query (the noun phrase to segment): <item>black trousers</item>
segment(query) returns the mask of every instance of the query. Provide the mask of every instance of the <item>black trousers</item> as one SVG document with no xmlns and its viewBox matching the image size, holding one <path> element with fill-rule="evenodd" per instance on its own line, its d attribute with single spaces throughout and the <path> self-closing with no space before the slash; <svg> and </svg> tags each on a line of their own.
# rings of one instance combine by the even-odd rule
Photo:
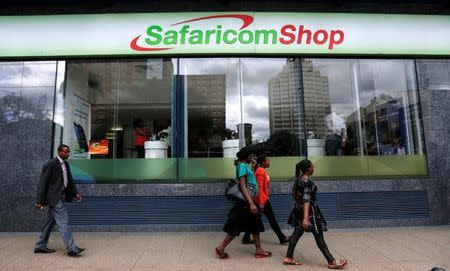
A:
<svg viewBox="0 0 450 271">
<path fill-rule="evenodd" d="M 286 239 L 286 237 L 278 224 L 269 199 L 268 199 L 265 204 L 264 206 L 264 210 L 263 214 L 265 215 L 269 222 L 270 226 L 272 229 L 276 234 L 279 240 L 282 241 Z M 242 239 L 247 241 L 250 240 L 250 232 L 245 232 L 245 233 Z"/>
<path fill-rule="evenodd" d="M 334 259 L 330 252 L 329 251 L 324 239 L 323 233 L 324 232 L 320 231 L 317 233 L 314 231 L 312 231 L 314 237 L 317 245 L 326 259 L 328 263 L 333 261 Z M 298 241 L 303 234 L 304 232 L 303 228 L 300 226 L 295 227 L 295 228 L 290 240 L 288 248 L 286 255 L 287 258 L 293 258 L 294 251 Z"/>
<path fill-rule="evenodd" d="M 135 145 L 135 150 L 137 151 L 138 157 L 139 158 L 145 158 L 145 151 L 144 146 L 141 146 Z"/>
</svg>

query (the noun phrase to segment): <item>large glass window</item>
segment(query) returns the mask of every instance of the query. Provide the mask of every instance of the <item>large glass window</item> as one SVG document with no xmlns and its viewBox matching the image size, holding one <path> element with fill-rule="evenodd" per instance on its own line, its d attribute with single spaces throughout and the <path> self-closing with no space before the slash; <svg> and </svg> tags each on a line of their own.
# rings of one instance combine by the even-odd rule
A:
<svg viewBox="0 0 450 271">
<path fill-rule="evenodd" d="M 117 134 L 120 157 L 126 158 L 145 157 L 161 157 L 159 158 L 171 157 L 172 147 L 171 113 L 172 105 L 172 94 L 174 71 L 174 64 L 171 60 L 159 59 L 147 59 L 142 60 L 122 61 L 119 64 L 119 90 L 116 134 Z M 144 154 L 139 148 L 145 141 L 149 141 L 144 149 Z M 161 156 L 157 155 L 162 152 L 155 150 L 160 147 L 166 152 Z M 145 149 L 147 149 L 147 156 L 145 153 Z"/>
<path fill-rule="evenodd" d="M 358 83 L 355 70 L 355 61 L 342 59 L 302 59 L 303 94 L 305 102 L 305 122 L 307 133 L 308 156 L 325 156 L 362 155 L 362 150 L 360 142 L 361 134 L 361 126 L 359 113 L 357 85 Z"/>
<path fill-rule="evenodd" d="M 180 59 L 180 74 L 183 79 L 183 88 L 185 100 L 186 123 L 185 128 L 185 136 L 187 140 L 185 157 L 227 157 L 227 153 L 223 151 L 222 144 L 227 144 L 226 140 L 232 143 L 229 144 L 237 143 L 236 148 L 243 147 L 243 142 L 239 143 L 239 125 L 242 121 L 240 103 L 240 91 L 238 72 L 238 59 L 206 59 Z"/>
<path fill-rule="evenodd" d="M 177 173 L 174 160 L 170 158 L 172 154 L 172 136 L 171 123 L 174 64 L 171 59 L 135 59 L 131 60 L 97 60 L 67 61 L 65 83 L 62 95 L 57 94 L 56 107 L 58 114 L 55 135 L 55 146 L 64 143 L 72 148 L 71 161 L 75 179 L 81 182 L 135 182 L 157 180 L 176 181 Z"/>
<path fill-rule="evenodd" d="M 243 109 L 245 123 L 248 123 L 250 131 L 250 140 L 256 152 L 265 154 L 273 157 L 296 156 L 304 155 L 303 147 L 304 137 L 304 126 L 301 121 L 302 115 L 303 102 L 300 95 L 301 85 L 301 72 L 300 59 L 284 59 L 277 58 L 273 59 L 242 59 L 243 103 Z"/>
<path fill-rule="evenodd" d="M 57 67 L 57 61 L 27 61 L 25 62 L 0 62 L 0 142 L 2 158 L 4 162 L 4 168 L 9 170 L 1 174 L 7 174 L 3 177 L 13 176 L 17 178 L 17 174 L 30 176 L 34 175 L 29 171 L 36 170 L 25 165 L 26 161 L 35 160 L 41 160 L 48 157 L 42 157 L 43 154 L 48 155 L 49 151 L 46 147 L 49 142 L 48 136 L 51 135 L 53 111 L 53 97 L 55 90 Z M 29 180 L 31 185 L 33 180 Z M 16 165 L 9 166 L 11 163 Z M 28 184 L 23 183 L 24 187 Z"/>
<path fill-rule="evenodd" d="M 361 177 L 423 175 L 427 172 L 414 60 L 283 58 L 178 58 L 173 59 L 149 59 L 69 61 L 57 69 L 65 72 L 65 77 L 57 74 L 54 84 L 58 85 L 55 97 L 55 146 L 63 142 L 72 148 L 72 161 L 77 180 L 91 182 L 207 181 L 233 178 L 233 160 L 238 149 L 250 145 L 257 153 L 264 153 L 272 157 L 272 166 L 269 170 L 273 180 L 285 180 L 292 177 L 295 163 L 306 156 L 317 164 L 317 177 Z"/>
<path fill-rule="evenodd" d="M 63 143 L 67 145 L 71 148 L 71 159 L 79 159 L 118 158 L 117 148 L 116 123 L 118 88 L 118 65 L 117 61 L 68 61 L 67 63 L 65 87 L 64 92 L 64 109 L 62 118 L 63 122 L 62 127 L 62 138 L 57 138 L 58 143 Z M 91 152 L 89 148 L 91 145 Z"/>
<path fill-rule="evenodd" d="M 55 81 L 57 69 L 57 61 L 37 61 L 35 62 L 0 62 L 0 108 L 1 112 L 0 117 L 0 122 L 12 124 L 30 120 L 51 120 L 53 111 L 53 93 L 55 89 Z"/>
<path fill-rule="evenodd" d="M 423 136 L 414 60 L 380 60 L 366 59 L 362 60 L 328 59 L 302 59 L 303 86 L 305 103 L 305 119 L 307 134 L 307 153 L 310 158 L 321 165 L 317 171 L 317 175 L 334 177 L 365 176 L 400 176 L 423 175 L 427 172 L 426 160 L 423 154 Z"/>
<path fill-rule="evenodd" d="M 398 155 L 419 154 L 423 154 L 423 137 L 420 122 L 419 98 L 415 74 L 415 68 L 414 61 L 408 60 L 359 60 L 359 67 L 360 83 L 359 94 L 360 104 L 364 135 L 364 154 L 373 155 Z"/>
<path fill-rule="evenodd" d="M 67 144 L 72 148 L 72 159 L 133 158 L 145 158 L 145 148 L 144 143 L 148 141 L 163 141 L 164 152 L 159 158 L 170 157 L 170 149 L 172 133 L 170 132 L 172 99 L 171 100 L 174 69 L 171 60 L 155 59 L 151 60 L 144 59 L 136 60 L 80 61 L 68 61 L 67 65 L 64 97 L 63 130 L 63 137 L 56 139 Z"/>
<path fill-rule="evenodd" d="M 420 122 L 420 114 L 414 60 L 358 60 L 324 59 L 303 59 L 302 63 L 303 85 L 305 100 L 305 118 L 308 135 L 308 156 L 396 155 L 417 154 L 423 154 L 423 138 Z"/>
</svg>

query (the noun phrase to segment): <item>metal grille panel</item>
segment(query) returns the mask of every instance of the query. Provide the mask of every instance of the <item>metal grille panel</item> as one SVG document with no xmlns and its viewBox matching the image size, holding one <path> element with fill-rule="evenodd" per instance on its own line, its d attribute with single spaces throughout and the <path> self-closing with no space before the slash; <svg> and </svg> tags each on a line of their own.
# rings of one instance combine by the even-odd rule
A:
<svg viewBox="0 0 450 271">
<path fill-rule="evenodd" d="M 218 225 L 224 223 L 231 205 L 223 196 L 217 195 L 215 196 L 190 196 L 168 197 L 127 196 L 107 197 L 86 197 L 82 203 L 76 203 L 68 204 L 68 210 L 70 214 L 70 221 L 71 225 L 90 226 L 161 225 L 174 224 L 185 225 L 189 224 L 198 225 Z M 318 200 L 322 211 L 328 221 L 353 220 L 424 218 L 429 217 L 428 201 L 426 191 L 392 191 L 386 192 L 375 192 L 320 193 L 318 193 Z M 271 196 L 271 201 L 278 220 L 281 225 L 286 224 L 292 203 L 291 195 L 285 194 L 275 194 Z"/>
</svg>

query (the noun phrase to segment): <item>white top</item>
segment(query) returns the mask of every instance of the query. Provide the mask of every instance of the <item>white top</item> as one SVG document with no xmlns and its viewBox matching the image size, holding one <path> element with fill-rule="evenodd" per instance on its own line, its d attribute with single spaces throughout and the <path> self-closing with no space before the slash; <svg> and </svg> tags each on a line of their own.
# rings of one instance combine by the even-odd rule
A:
<svg viewBox="0 0 450 271">
<path fill-rule="evenodd" d="M 171 138 L 172 140 L 171 135 L 171 126 L 170 126 L 165 129 L 161 130 L 158 134 L 159 135 L 162 133 L 167 133 L 167 136 L 163 138 L 161 139 L 166 142 L 168 146 L 171 146 Z"/>
</svg>

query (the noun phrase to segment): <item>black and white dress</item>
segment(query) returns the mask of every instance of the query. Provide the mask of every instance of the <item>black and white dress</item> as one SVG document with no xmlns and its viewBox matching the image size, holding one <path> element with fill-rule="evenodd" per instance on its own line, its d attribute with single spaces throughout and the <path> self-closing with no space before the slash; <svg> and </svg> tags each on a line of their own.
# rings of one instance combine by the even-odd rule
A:
<svg viewBox="0 0 450 271">
<path fill-rule="evenodd" d="M 295 227 L 301 227 L 304 215 L 303 212 L 304 208 L 304 203 L 310 202 L 309 215 L 309 228 L 305 231 L 309 232 L 313 231 L 317 233 L 320 231 L 327 231 L 327 224 L 325 219 L 316 201 L 317 187 L 311 179 L 297 179 L 294 184 L 293 191 L 294 202 L 293 207 L 291 213 L 289 217 L 288 224 L 289 224 Z"/>
</svg>

